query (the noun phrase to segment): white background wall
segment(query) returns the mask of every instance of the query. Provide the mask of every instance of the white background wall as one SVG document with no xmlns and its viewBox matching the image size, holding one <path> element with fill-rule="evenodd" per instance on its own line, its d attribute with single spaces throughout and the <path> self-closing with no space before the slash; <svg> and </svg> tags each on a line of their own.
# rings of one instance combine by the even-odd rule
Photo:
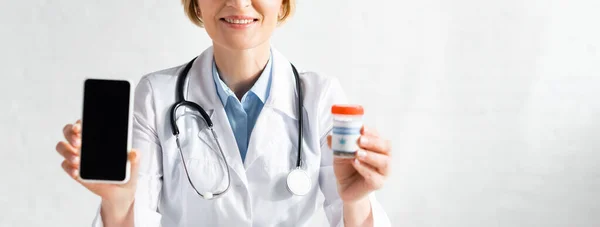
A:
<svg viewBox="0 0 600 227">
<path fill-rule="evenodd" d="M 297 65 L 338 77 L 352 100 L 367 107 L 367 124 L 375 127 L 394 142 L 393 173 L 386 186 L 377 194 L 395 226 L 600 226 L 600 28 L 600 0 L 514 0 L 492 1 L 464 0 L 445 1 L 345 0 L 331 1 L 299 0 L 297 15 L 276 33 L 273 43 Z M 0 226 L 89 226 L 100 200 L 66 176 L 60 167 L 61 160 L 53 148 L 61 138 L 62 125 L 80 118 L 83 77 L 127 78 L 137 80 L 146 73 L 184 63 L 210 45 L 207 35 L 187 21 L 179 1 L 123 1 L 30 0 L 26 1 L 1 1 L 0 6 L 0 145 Z M 325 221 L 321 215 L 314 218 L 317 223 Z"/>
</svg>

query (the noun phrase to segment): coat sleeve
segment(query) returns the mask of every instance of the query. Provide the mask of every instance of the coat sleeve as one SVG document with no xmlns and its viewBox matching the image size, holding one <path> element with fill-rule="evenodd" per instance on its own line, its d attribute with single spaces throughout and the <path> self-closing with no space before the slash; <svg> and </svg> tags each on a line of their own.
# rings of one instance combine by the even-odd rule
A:
<svg viewBox="0 0 600 227">
<path fill-rule="evenodd" d="M 134 97 L 134 108 L 132 128 L 132 147 L 137 150 L 140 154 L 139 172 L 134 204 L 134 222 L 136 227 L 156 227 L 160 226 L 161 215 L 158 211 L 159 196 L 162 188 L 162 153 L 160 144 L 156 130 L 156 120 L 152 87 L 148 77 L 144 75 L 136 87 Z M 103 227 L 102 219 L 99 208 L 92 225 L 94 227 Z"/>
<path fill-rule="evenodd" d="M 327 137 L 332 129 L 333 115 L 330 113 L 332 104 L 346 104 L 347 100 L 346 96 L 338 80 L 333 77 L 326 89 L 318 107 L 319 125 L 321 156 L 321 163 L 319 177 L 319 184 L 325 199 L 323 206 L 330 224 L 330 226 L 344 226 L 343 209 L 343 202 L 340 197 L 337 190 L 337 184 L 334 173 L 333 164 L 333 152 L 329 147 L 327 143 Z M 384 227 L 391 226 L 389 219 L 382 207 L 377 200 L 373 191 L 369 196 L 374 225 L 376 227 Z"/>
</svg>

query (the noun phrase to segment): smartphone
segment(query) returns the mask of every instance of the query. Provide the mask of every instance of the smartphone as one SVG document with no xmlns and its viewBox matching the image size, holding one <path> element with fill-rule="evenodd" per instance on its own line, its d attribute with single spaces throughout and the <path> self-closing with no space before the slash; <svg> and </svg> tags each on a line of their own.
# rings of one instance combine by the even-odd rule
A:
<svg viewBox="0 0 600 227">
<path fill-rule="evenodd" d="M 133 100 L 132 83 L 128 80 L 92 79 L 86 79 L 84 83 L 83 106 L 82 122 L 79 178 L 84 182 L 97 183 L 104 183 L 123 184 L 129 181 L 130 175 L 130 164 L 127 159 L 131 146 Z"/>
</svg>

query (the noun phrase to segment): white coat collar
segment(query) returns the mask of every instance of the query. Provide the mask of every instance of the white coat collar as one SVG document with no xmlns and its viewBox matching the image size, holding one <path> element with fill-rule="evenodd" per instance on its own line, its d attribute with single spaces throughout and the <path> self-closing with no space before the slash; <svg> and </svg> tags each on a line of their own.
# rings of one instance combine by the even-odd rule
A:
<svg viewBox="0 0 600 227">
<path fill-rule="evenodd" d="M 296 120 L 298 119 L 297 106 L 297 101 L 298 93 L 296 90 L 295 81 L 292 68 L 288 59 L 282 54 L 274 48 L 272 48 L 273 60 L 273 71 L 270 95 L 265 105 L 267 107 L 271 107 L 278 110 Z"/>
<path fill-rule="evenodd" d="M 275 48 L 271 47 L 273 58 L 272 79 L 269 98 L 266 100 L 265 107 L 270 107 L 278 110 L 292 118 L 297 120 L 297 93 L 292 69 L 289 60 Z M 194 62 L 190 70 L 189 81 L 186 93 L 187 97 L 201 105 L 210 115 L 210 112 L 217 108 L 224 108 L 219 99 L 215 86 L 212 72 L 213 52 L 213 47 L 211 46 L 204 51 Z"/>
</svg>

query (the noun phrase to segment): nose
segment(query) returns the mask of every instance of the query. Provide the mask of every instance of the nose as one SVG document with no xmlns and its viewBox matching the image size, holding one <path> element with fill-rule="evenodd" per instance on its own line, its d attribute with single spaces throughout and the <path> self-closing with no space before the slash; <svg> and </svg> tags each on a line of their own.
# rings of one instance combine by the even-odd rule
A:
<svg viewBox="0 0 600 227">
<path fill-rule="evenodd" d="M 248 7 L 252 5 L 252 0 L 227 0 L 226 5 L 232 7 L 242 9 Z"/>
</svg>

